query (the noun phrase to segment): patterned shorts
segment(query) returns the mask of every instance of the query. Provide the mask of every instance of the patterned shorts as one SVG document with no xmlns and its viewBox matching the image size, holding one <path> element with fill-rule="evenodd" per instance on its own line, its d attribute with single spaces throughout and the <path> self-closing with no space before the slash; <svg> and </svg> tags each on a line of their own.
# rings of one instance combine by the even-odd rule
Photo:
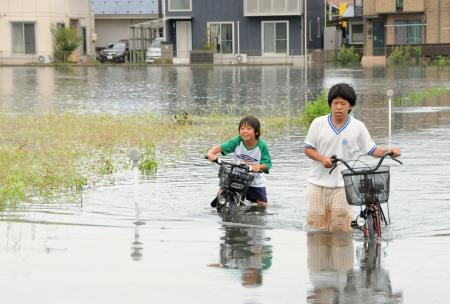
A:
<svg viewBox="0 0 450 304">
<path fill-rule="evenodd" d="M 324 187 L 309 183 L 307 192 L 308 200 L 307 223 L 309 227 L 324 231 L 336 231 L 347 232 L 351 231 L 352 210 L 346 200 L 345 191 L 344 187 Z"/>
</svg>

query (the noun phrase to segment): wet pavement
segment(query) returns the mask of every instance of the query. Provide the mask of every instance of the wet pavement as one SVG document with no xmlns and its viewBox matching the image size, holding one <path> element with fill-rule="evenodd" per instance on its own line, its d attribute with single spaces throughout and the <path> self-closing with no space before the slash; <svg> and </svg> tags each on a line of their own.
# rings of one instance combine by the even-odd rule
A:
<svg viewBox="0 0 450 304">
<path fill-rule="evenodd" d="M 268 214 L 247 214 L 234 223 L 223 222 L 208 205 L 217 190 L 217 166 L 202 159 L 198 152 L 214 143 L 200 140 L 187 149 L 186 158 L 161 169 L 153 176 L 143 176 L 134 169 L 117 173 L 118 184 L 101 186 L 85 191 L 82 204 L 65 202 L 27 205 L 0 213 L 0 279 L 3 299 L 16 303 L 145 303 L 149 302 L 168 303 L 448 303 L 446 289 L 450 276 L 448 253 L 450 246 L 450 182 L 448 176 L 450 169 L 450 97 L 446 96 L 428 98 L 420 104 L 394 108 L 392 143 L 401 147 L 403 166 L 391 163 L 390 226 L 384 228 L 381 242 L 368 244 L 357 231 L 350 235 L 305 231 L 306 207 L 306 177 L 310 163 L 302 154 L 305 129 L 295 127 L 268 140 L 274 168 L 267 177 L 269 205 Z M 338 81 L 352 81 L 361 97 L 354 114 L 365 122 L 378 144 L 388 144 L 385 89 L 389 88 L 404 95 L 413 87 L 416 92 L 431 87 L 450 87 L 449 70 L 413 68 L 409 69 L 356 70 L 331 68 L 309 71 L 306 85 L 303 70 L 283 67 L 193 69 L 182 67 L 162 71 L 152 68 L 82 68 L 72 73 L 41 68 L 0 68 L 0 79 L 3 84 L 0 96 L 3 108 L 12 113 L 50 109 L 79 112 L 104 111 L 131 112 L 145 109 L 171 114 L 173 107 L 202 111 L 201 104 L 220 95 L 225 100 L 238 96 L 233 102 L 254 101 L 254 105 L 268 106 L 270 101 L 253 95 L 271 82 L 281 88 L 271 98 L 283 105 L 289 100 L 291 108 L 300 107 L 304 100 L 304 87 L 311 96 Z M 126 85 L 115 85 L 117 92 L 105 92 L 104 88 L 112 86 L 107 75 L 115 75 L 119 84 L 124 80 L 137 82 L 136 95 L 124 93 Z M 242 91 L 236 91 L 237 84 L 245 79 L 247 98 L 241 98 Z M 202 95 L 193 90 L 206 83 L 208 89 Z M 160 99 L 153 99 L 156 93 L 147 89 L 150 85 L 161 92 Z M 41 84 L 45 79 L 47 73 L 51 91 Z M 75 95 L 84 84 L 90 88 Z M 19 79 L 26 79 L 23 84 L 11 85 Z M 183 86 L 183 79 L 189 79 L 190 86 Z M 166 79 L 158 84 L 149 80 Z M 122 69 L 128 73 L 116 73 Z"/>
</svg>

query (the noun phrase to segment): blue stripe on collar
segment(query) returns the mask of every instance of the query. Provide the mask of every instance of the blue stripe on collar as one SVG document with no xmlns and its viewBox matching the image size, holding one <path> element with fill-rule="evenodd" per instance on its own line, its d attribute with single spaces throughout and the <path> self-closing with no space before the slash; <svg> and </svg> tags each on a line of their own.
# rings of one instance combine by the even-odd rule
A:
<svg viewBox="0 0 450 304">
<path fill-rule="evenodd" d="M 343 126 L 339 129 L 336 128 L 333 124 L 331 118 L 332 114 L 329 114 L 328 117 L 328 122 L 330 126 L 336 134 L 338 134 L 342 132 L 348 125 L 350 122 L 350 115 L 348 116 L 346 121 Z"/>
</svg>

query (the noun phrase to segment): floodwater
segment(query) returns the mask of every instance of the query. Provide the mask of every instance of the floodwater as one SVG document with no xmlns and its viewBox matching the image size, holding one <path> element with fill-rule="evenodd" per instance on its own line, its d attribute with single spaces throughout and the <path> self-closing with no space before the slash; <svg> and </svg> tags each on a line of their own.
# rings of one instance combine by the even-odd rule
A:
<svg viewBox="0 0 450 304">
<path fill-rule="evenodd" d="M 306 207 L 305 191 L 309 160 L 301 153 L 305 130 L 298 127 L 268 139 L 274 169 L 267 177 L 269 208 L 267 214 L 247 214 L 234 223 L 223 222 L 208 205 L 217 189 L 217 166 L 204 161 L 199 153 L 214 143 L 200 139 L 187 148 L 185 158 L 162 168 L 153 176 L 142 176 L 135 169 L 116 173 L 117 183 L 86 190 L 81 203 L 34 204 L 0 212 L 0 281 L 3 300 L 14 303 L 291 303 L 449 303 L 446 290 L 450 277 L 448 254 L 450 247 L 450 156 L 450 94 L 444 93 L 406 106 L 393 108 L 392 144 L 401 146 L 403 166 L 392 162 L 389 213 L 392 225 L 385 227 L 381 242 L 368 244 L 356 230 L 352 235 L 313 232 L 305 229 Z M 306 98 L 312 98 L 336 82 L 344 81 L 354 84 L 359 98 L 354 115 L 364 121 L 378 145 L 388 144 L 386 89 L 394 90 L 395 97 L 432 88 L 450 88 L 450 72 L 449 68 L 419 67 L 365 69 L 345 69 L 330 67 L 312 67 L 306 72 L 300 68 L 280 66 L 261 67 L 148 67 L 86 67 L 63 69 L 32 67 L 0 67 L 0 104 L 4 113 L 37 113 L 50 111 L 131 113 L 146 111 L 168 114 L 184 111 L 200 113 L 248 107 L 257 111 L 300 111 Z"/>
</svg>

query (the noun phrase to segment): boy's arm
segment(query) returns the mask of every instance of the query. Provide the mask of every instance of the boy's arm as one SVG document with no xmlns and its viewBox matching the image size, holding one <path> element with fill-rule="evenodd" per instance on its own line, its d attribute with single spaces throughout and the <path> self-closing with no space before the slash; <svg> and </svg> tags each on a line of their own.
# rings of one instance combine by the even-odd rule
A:
<svg viewBox="0 0 450 304">
<path fill-rule="evenodd" d="M 377 146 L 371 155 L 377 157 L 381 157 L 385 155 L 387 153 L 393 153 L 393 156 L 396 157 L 400 156 L 401 154 L 400 148 L 396 147 L 388 148 L 378 147 Z"/>
<path fill-rule="evenodd" d="M 208 152 L 208 158 L 211 162 L 212 161 L 216 160 L 217 156 L 216 155 L 222 152 L 222 149 L 220 145 L 214 145 Z"/>
<path fill-rule="evenodd" d="M 321 162 L 324 167 L 327 168 L 331 168 L 333 165 L 329 156 L 324 156 L 318 152 L 317 151 L 316 149 L 308 147 L 305 147 L 304 149 L 304 153 L 310 158 L 316 161 Z"/>
</svg>

